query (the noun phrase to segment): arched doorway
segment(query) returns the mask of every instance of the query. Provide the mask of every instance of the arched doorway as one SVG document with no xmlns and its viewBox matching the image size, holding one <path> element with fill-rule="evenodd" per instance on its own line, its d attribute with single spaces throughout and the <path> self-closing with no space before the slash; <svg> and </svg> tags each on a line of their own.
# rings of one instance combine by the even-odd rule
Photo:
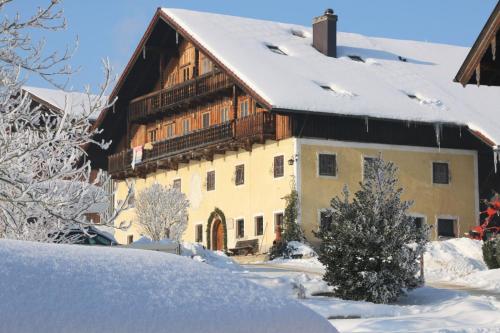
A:
<svg viewBox="0 0 500 333">
<path fill-rule="evenodd" d="M 212 250 L 216 250 L 227 251 L 227 234 L 226 219 L 224 213 L 220 209 L 216 207 L 209 217 L 207 223 L 206 233 L 207 237 L 207 248 Z"/>
<path fill-rule="evenodd" d="M 223 240 L 224 236 L 223 226 L 220 219 L 216 219 L 213 224 L 212 231 L 212 250 L 215 250 L 222 251 L 224 248 Z"/>
</svg>

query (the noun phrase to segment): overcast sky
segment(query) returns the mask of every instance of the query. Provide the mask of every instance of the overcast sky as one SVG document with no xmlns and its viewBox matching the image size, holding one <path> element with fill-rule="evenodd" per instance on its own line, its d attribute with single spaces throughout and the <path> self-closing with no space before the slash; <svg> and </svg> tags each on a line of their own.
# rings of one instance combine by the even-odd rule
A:
<svg viewBox="0 0 500 333">
<path fill-rule="evenodd" d="M 78 35 L 79 47 L 71 62 L 73 66 L 80 66 L 80 72 L 72 78 L 71 85 L 75 90 L 82 89 L 85 84 L 96 86 L 102 77 L 100 58 L 109 57 L 118 75 L 123 69 L 146 28 L 157 7 L 173 7 L 273 20 L 310 26 L 312 18 L 322 14 L 325 8 L 333 8 L 339 16 L 338 26 L 340 31 L 353 32 L 374 36 L 425 41 L 458 45 L 470 47 L 477 37 L 498 0 L 338 0 L 332 1 L 318 0 L 169 0 L 66 0 L 62 3 L 68 23 L 67 31 L 55 33 L 45 33 L 49 49 L 63 49 L 74 42 Z M 26 15 L 39 5 L 51 0 L 18 0 L 13 2 L 20 13 Z M 48 86 L 48 84 L 35 77 L 30 77 L 28 83 L 32 85 Z M 12 8 L 1 14 L 12 16 Z"/>
</svg>

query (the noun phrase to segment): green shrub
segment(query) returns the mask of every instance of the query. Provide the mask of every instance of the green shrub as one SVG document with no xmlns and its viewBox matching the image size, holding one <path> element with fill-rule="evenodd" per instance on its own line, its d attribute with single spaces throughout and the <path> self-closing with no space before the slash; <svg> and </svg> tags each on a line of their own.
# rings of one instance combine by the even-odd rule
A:
<svg viewBox="0 0 500 333">
<path fill-rule="evenodd" d="M 489 269 L 495 269 L 500 268 L 500 238 L 498 237 L 484 242 L 482 248 L 483 254 L 483 258 L 485 262 Z"/>
</svg>

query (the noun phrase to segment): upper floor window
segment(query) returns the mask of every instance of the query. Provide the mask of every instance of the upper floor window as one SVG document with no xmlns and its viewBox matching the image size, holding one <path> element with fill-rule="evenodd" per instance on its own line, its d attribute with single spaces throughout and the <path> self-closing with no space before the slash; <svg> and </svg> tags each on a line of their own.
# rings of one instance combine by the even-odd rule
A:
<svg viewBox="0 0 500 333">
<path fill-rule="evenodd" d="M 367 156 L 363 157 L 363 179 L 367 179 L 368 174 L 367 173 L 368 169 L 372 164 L 375 160 L 375 158 L 373 157 L 365 157 Z"/>
<path fill-rule="evenodd" d="M 240 185 L 244 184 L 244 165 L 237 165 L 235 171 L 235 185 Z"/>
<path fill-rule="evenodd" d="M 165 126 L 165 134 L 166 138 L 170 138 L 174 136 L 174 123 L 170 123 Z"/>
<path fill-rule="evenodd" d="M 206 57 L 204 57 L 201 64 L 201 72 L 199 73 L 203 74 L 207 73 L 213 70 L 213 64 L 211 60 Z"/>
<path fill-rule="evenodd" d="M 433 162 L 433 183 L 436 184 L 449 184 L 450 181 L 449 176 L 449 168 L 448 163 L 442 162 Z"/>
<path fill-rule="evenodd" d="M 180 179 L 175 179 L 173 182 L 173 188 L 175 188 L 179 190 L 180 192 L 181 190 L 181 179 L 179 178 Z"/>
<path fill-rule="evenodd" d="M 274 164 L 273 166 L 274 178 L 284 177 L 284 156 L 282 155 L 278 156 L 275 156 L 274 159 Z"/>
<path fill-rule="evenodd" d="M 210 113 L 206 112 L 208 113 L 203 113 L 202 116 L 202 127 L 204 128 L 208 128 L 210 125 Z"/>
<path fill-rule="evenodd" d="M 221 122 L 225 122 L 229 121 L 229 108 L 226 106 L 221 109 Z"/>
<path fill-rule="evenodd" d="M 153 129 L 149 131 L 148 132 L 148 136 L 149 142 L 156 142 L 157 140 L 158 131 L 155 127 L 155 129 Z"/>
<path fill-rule="evenodd" d="M 182 73 L 183 71 L 183 81 L 186 81 L 190 79 L 190 67 L 188 66 L 184 68 L 183 67 Z"/>
<path fill-rule="evenodd" d="M 207 179 L 206 181 L 207 191 L 211 191 L 215 190 L 215 171 L 211 171 L 207 172 Z"/>
<path fill-rule="evenodd" d="M 185 134 L 189 133 L 190 129 L 190 119 L 188 118 L 184 118 L 182 122 L 183 126 L 183 134 Z"/>
<path fill-rule="evenodd" d="M 318 174 L 321 176 L 328 176 L 335 177 L 337 172 L 336 167 L 336 155 L 334 154 L 319 154 L 318 160 L 319 160 L 318 170 Z"/>
<path fill-rule="evenodd" d="M 240 117 L 245 117 L 249 115 L 249 103 L 247 99 L 240 104 Z"/>
</svg>

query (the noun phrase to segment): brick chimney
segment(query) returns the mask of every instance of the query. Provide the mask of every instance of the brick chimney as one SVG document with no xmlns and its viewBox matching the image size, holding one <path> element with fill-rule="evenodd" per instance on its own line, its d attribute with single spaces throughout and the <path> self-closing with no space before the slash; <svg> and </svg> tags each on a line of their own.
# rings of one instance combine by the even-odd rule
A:
<svg viewBox="0 0 500 333">
<path fill-rule="evenodd" d="M 334 13 L 333 9 L 326 9 L 324 15 L 313 18 L 313 46 L 320 52 L 327 56 L 332 57 L 336 57 L 337 53 L 337 23 L 338 17 Z"/>
</svg>

